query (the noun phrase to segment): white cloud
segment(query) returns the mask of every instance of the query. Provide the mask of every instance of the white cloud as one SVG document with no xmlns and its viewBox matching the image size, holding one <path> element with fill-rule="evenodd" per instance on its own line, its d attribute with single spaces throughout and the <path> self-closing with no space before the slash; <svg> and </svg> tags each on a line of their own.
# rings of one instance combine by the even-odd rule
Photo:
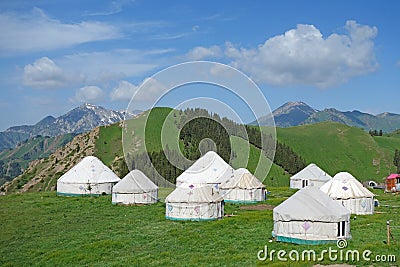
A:
<svg viewBox="0 0 400 267">
<path fill-rule="evenodd" d="M 30 86 L 36 88 L 57 88 L 65 86 L 72 81 L 76 82 L 81 78 L 74 78 L 66 73 L 50 59 L 47 57 L 42 57 L 34 62 L 33 64 L 29 64 L 24 67 L 23 82 L 25 85 Z"/>
<path fill-rule="evenodd" d="M 142 101 L 152 102 L 157 100 L 162 94 L 166 92 L 168 88 L 163 84 L 157 80 L 153 78 L 145 78 L 139 87 L 135 95 L 135 99 Z"/>
<path fill-rule="evenodd" d="M 168 49 L 158 50 L 152 50 L 122 49 L 98 52 L 82 53 L 68 55 L 59 60 L 63 67 L 70 70 L 75 70 L 84 75 L 86 79 L 86 83 L 93 84 L 104 83 L 113 80 L 117 80 L 124 79 L 128 77 L 137 77 L 144 76 L 155 69 L 162 60 L 162 57 L 173 50 Z M 153 58 L 157 56 L 157 60 Z"/>
<path fill-rule="evenodd" d="M 125 49 L 119 49 L 110 51 L 83 53 L 68 55 L 54 60 L 47 57 L 43 57 L 32 63 L 28 64 L 23 68 L 22 81 L 24 85 L 36 88 L 54 88 L 67 87 L 88 84 L 105 84 L 130 77 L 142 77 L 151 72 L 161 64 L 166 64 L 166 55 L 174 51 L 173 49 L 159 49 L 147 50 Z"/>
<path fill-rule="evenodd" d="M 134 101 L 149 102 L 155 102 L 162 94 L 166 92 L 168 88 L 156 79 L 149 77 L 151 78 L 146 78 L 142 81 L 140 85 L 135 85 L 130 83 L 126 81 L 120 81 L 116 87 L 112 90 L 110 96 L 112 101 L 130 101 L 134 95 Z"/>
<path fill-rule="evenodd" d="M 160 34 L 156 34 L 150 37 L 150 39 L 155 40 L 160 40 L 158 41 L 165 40 L 174 40 L 181 39 L 191 34 L 192 33 L 164 33 Z"/>
<path fill-rule="evenodd" d="M 233 59 L 232 65 L 246 72 L 256 81 L 270 83 L 276 85 L 294 85 L 299 84 L 316 86 L 322 88 L 346 82 L 352 77 L 368 73 L 376 70 L 377 64 L 374 53 L 374 39 L 378 33 L 377 28 L 358 24 L 354 21 L 346 21 L 345 34 L 332 34 L 325 38 L 315 26 L 299 24 L 296 28 L 269 39 L 264 43 L 253 49 L 238 48 L 227 42 L 225 53 L 228 57 Z"/>
<path fill-rule="evenodd" d="M 70 47 L 74 45 L 90 42 L 113 39 L 121 37 L 120 31 L 114 26 L 99 22 L 89 21 L 84 21 L 77 23 L 66 23 L 50 18 L 39 8 L 35 8 L 31 14 L 24 15 L 9 13 L 0 13 L 0 38 L 1 36 L 0 48 L 1 54 L 5 55 L 11 52 L 26 52 L 51 50 L 61 48 Z"/>
<path fill-rule="evenodd" d="M 216 45 L 214 45 L 207 48 L 207 47 L 198 46 L 192 49 L 187 53 L 186 57 L 191 60 L 199 60 L 207 58 L 214 58 L 221 57 L 223 53 L 222 54 L 222 49 L 218 46 Z"/>
<path fill-rule="evenodd" d="M 138 87 L 126 81 L 120 81 L 117 86 L 113 89 L 110 95 L 112 101 L 129 101 L 132 97 L 138 88 Z"/>
<path fill-rule="evenodd" d="M 198 25 L 194 25 L 193 27 L 192 25 L 192 30 L 193 32 L 197 32 L 200 28 L 200 26 Z"/>
<path fill-rule="evenodd" d="M 134 2 L 135 1 L 127 0 L 118 0 L 116 1 L 110 1 L 112 2 L 108 3 L 108 7 L 105 9 L 106 10 L 89 13 L 88 13 L 85 15 L 92 16 L 107 16 L 116 14 L 120 13 L 123 9 L 123 6 L 130 3 Z"/>
<path fill-rule="evenodd" d="M 103 99 L 104 99 L 105 95 L 103 91 L 103 90 L 96 86 L 85 86 L 77 90 L 74 97 L 70 99 L 71 102 L 86 103 L 90 103 L 94 104 Z"/>
</svg>

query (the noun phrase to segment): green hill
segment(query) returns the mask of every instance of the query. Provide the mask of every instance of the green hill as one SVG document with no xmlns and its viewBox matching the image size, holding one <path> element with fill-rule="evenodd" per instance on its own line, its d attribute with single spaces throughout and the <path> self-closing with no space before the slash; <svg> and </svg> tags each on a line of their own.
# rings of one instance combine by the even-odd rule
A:
<svg viewBox="0 0 400 267">
<path fill-rule="evenodd" d="M 385 134 L 384 136 L 391 137 L 400 138 L 400 130 L 395 130 L 397 131 L 394 131 L 390 133 Z"/>
<path fill-rule="evenodd" d="M 169 148 L 174 148 L 173 144 L 179 139 L 179 131 L 178 129 L 180 121 L 185 119 L 184 116 L 189 116 L 187 113 L 166 108 L 156 108 L 146 112 L 126 123 L 124 132 L 126 141 L 125 148 L 137 155 L 147 150 L 149 152 L 157 152 L 163 149 L 160 136 L 162 130 L 166 132 L 164 141 Z M 289 184 L 289 176 L 281 167 L 272 163 L 271 171 L 267 180 L 265 176 L 271 163 L 264 155 L 260 155 L 260 150 L 252 145 L 250 147 L 250 159 L 247 165 L 243 164 L 247 160 L 243 158 L 243 154 L 248 146 L 248 141 L 236 136 L 231 136 L 231 145 L 233 152 L 236 156 L 231 163 L 234 168 L 247 167 L 250 171 L 255 172 L 258 160 L 260 163 L 260 169 L 254 174 L 261 180 L 270 181 L 267 185 L 282 186 Z M 122 137 L 120 125 L 113 125 L 106 127 L 100 127 L 98 137 L 95 143 L 95 156 L 99 157 L 104 163 L 110 166 L 118 166 L 122 160 Z M 179 141 L 179 148 L 183 147 L 182 141 Z M 173 136 L 178 133 L 178 136 Z"/>
<path fill-rule="evenodd" d="M 332 176 L 341 171 L 347 171 L 351 173 L 361 181 L 370 180 L 374 180 L 378 182 L 382 182 L 382 178 L 395 170 L 393 163 L 394 152 L 395 148 L 400 148 L 400 139 L 392 137 L 372 137 L 366 132 L 359 128 L 353 127 L 338 123 L 328 122 L 324 122 L 315 124 L 286 128 L 278 128 L 277 133 L 278 141 L 287 144 L 296 152 L 302 156 L 308 163 L 315 163 L 325 170 Z"/>
</svg>

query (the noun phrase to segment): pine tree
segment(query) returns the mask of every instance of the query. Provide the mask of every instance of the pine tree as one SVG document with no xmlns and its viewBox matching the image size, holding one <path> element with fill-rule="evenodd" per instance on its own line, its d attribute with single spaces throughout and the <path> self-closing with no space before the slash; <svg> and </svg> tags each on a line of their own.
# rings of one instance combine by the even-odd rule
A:
<svg viewBox="0 0 400 267">
<path fill-rule="evenodd" d="M 400 173 L 400 150 L 396 149 L 395 148 L 395 153 L 393 162 L 397 169 L 397 173 Z"/>
</svg>

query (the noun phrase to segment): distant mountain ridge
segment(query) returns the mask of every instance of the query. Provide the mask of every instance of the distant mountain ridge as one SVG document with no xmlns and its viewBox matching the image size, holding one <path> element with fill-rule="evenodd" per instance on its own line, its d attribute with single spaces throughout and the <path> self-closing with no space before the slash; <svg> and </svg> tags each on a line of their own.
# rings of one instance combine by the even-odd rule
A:
<svg viewBox="0 0 400 267">
<path fill-rule="evenodd" d="M 21 174 L 28 166 L 31 161 L 47 157 L 57 149 L 63 146 L 72 140 L 75 134 L 66 134 L 54 137 L 50 137 L 38 136 L 33 137 L 21 142 L 18 146 L 13 149 L 5 149 L 0 152 L 0 185 L 4 184 L 4 183 L 13 179 L 17 176 Z"/>
<path fill-rule="evenodd" d="M 77 134 L 89 131 L 98 126 L 112 124 L 123 120 L 125 116 L 130 117 L 134 114 L 125 114 L 125 112 L 109 110 L 99 106 L 86 103 L 78 107 L 57 118 L 49 115 L 34 125 L 30 125 L 14 126 L 9 128 L 3 132 L 0 132 L 0 150 L 7 148 L 14 148 L 19 143 L 29 138 L 39 135 L 52 137 L 69 133 Z"/>
<path fill-rule="evenodd" d="M 303 102 L 289 102 L 274 110 L 273 113 L 275 124 L 280 127 L 287 127 L 296 126 L 301 124 L 308 118 L 312 115 L 316 113 L 317 111 Z M 265 124 L 267 117 L 262 117 L 259 121 L 261 125 Z"/>
<path fill-rule="evenodd" d="M 361 112 L 356 110 L 343 112 L 333 108 L 327 108 L 320 111 L 313 108 L 303 102 L 289 102 L 274 110 L 272 113 L 277 127 L 289 127 L 328 121 L 338 122 L 344 124 L 361 128 L 367 131 L 370 130 L 381 130 L 384 132 L 392 132 L 400 128 L 400 115 L 386 112 L 381 114 L 375 115 Z M 268 118 L 267 116 L 262 116 L 258 121 L 261 126 L 265 126 Z M 257 125 L 257 121 L 253 121 L 251 125 Z"/>
</svg>

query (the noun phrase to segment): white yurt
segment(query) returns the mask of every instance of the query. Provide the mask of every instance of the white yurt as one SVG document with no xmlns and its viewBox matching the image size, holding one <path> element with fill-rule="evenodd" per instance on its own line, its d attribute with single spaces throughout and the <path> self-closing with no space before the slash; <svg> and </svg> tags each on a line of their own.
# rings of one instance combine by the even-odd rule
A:
<svg viewBox="0 0 400 267">
<path fill-rule="evenodd" d="M 166 219 L 175 220 L 191 220 L 195 221 L 212 220 L 221 219 L 224 215 L 224 203 L 223 199 L 219 194 L 216 189 L 209 185 L 198 187 L 192 186 L 184 186 L 178 187 L 166 197 L 165 201 L 166 203 Z"/>
<path fill-rule="evenodd" d="M 131 204 L 150 204 L 158 202 L 158 187 L 143 173 L 139 170 L 133 170 L 124 177 L 124 178 L 115 185 L 112 190 L 112 204 L 124 204 L 126 205 Z"/>
<path fill-rule="evenodd" d="M 309 185 L 315 186 L 319 188 L 324 184 L 330 180 L 332 179 L 332 177 L 314 163 L 311 163 L 303 169 L 297 173 L 293 175 L 290 179 L 290 188 L 295 189 L 300 189 L 305 187 Z"/>
<path fill-rule="evenodd" d="M 96 195 L 111 194 L 112 188 L 120 179 L 112 170 L 105 165 L 97 158 L 93 156 L 88 156 L 83 159 L 77 164 L 64 174 L 57 180 L 57 194 L 67 196 Z"/>
<path fill-rule="evenodd" d="M 350 212 L 345 208 L 330 198 L 316 187 L 308 186 L 298 191 L 289 198 L 273 209 L 273 219 L 274 223 L 273 230 L 273 235 L 277 241 L 287 242 L 299 244 L 322 244 L 331 242 L 335 242 L 339 239 L 347 239 L 351 238 L 350 231 Z"/>
<path fill-rule="evenodd" d="M 241 203 L 253 203 L 265 200 L 266 190 L 264 185 L 251 173 L 247 169 L 243 168 L 240 168 L 234 171 L 233 178 L 223 183 L 219 186 L 221 194 L 226 202 Z"/>
<path fill-rule="evenodd" d="M 347 172 L 340 172 L 333 177 L 332 180 L 323 185 L 320 189 L 330 197 L 345 207 L 353 214 L 361 215 L 374 213 L 374 197 L 375 195 L 366 188 L 353 176 Z"/>
<path fill-rule="evenodd" d="M 176 187 L 184 186 L 188 186 L 192 185 L 197 187 L 207 185 L 213 186 L 214 188 L 218 190 L 219 186 L 222 182 L 225 182 L 233 177 L 234 169 L 220 157 L 217 153 L 213 151 L 209 151 L 201 157 L 196 161 L 176 179 Z"/>
</svg>

